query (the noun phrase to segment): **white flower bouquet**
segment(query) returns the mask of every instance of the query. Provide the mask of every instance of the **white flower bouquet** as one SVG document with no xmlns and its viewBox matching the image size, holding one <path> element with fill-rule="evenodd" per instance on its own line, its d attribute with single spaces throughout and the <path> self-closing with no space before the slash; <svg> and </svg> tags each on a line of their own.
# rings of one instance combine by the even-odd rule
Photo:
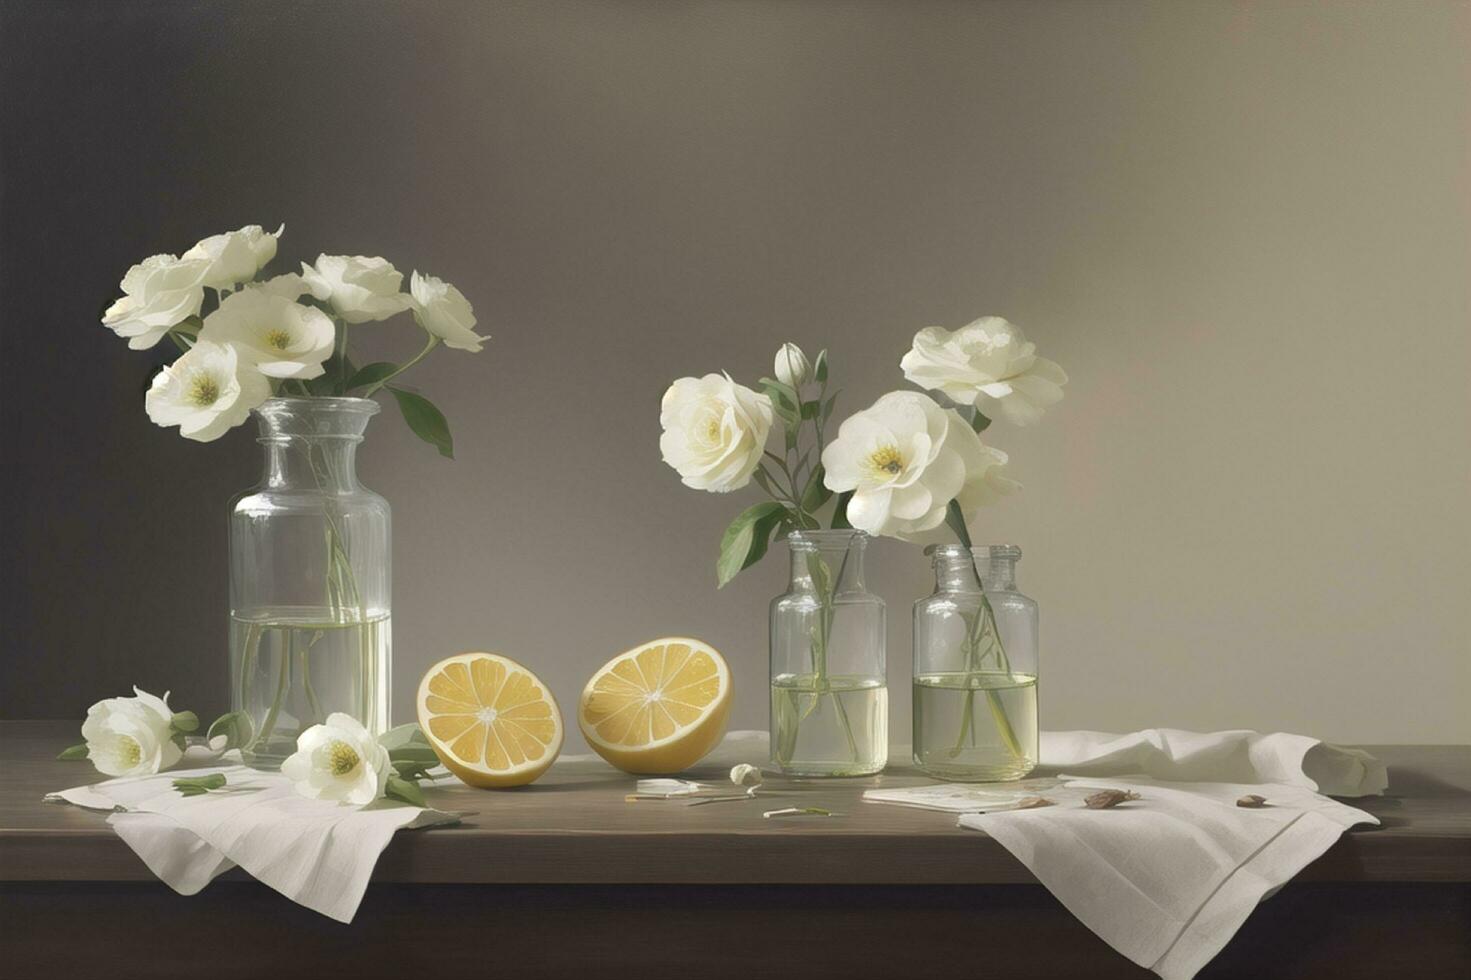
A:
<svg viewBox="0 0 1471 980">
<path fill-rule="evenodd" d="M 148 417 L 161 426 L 177 426 L 184 438 L 210 442 L 246 420 L 250 412 L 274 395 L 305 397 L 338 396 L 370 397 L 386 389 L 394 398 L 411 430 L 447 457 L 453 457 L 452 439 L 444 415 L 424 396 L 392 382 L 439 345 L 471 352 L 479 351 L 486 337 L 476 335 L 472 306 L 457 288 L 434 277 L 412 272 L 409 293 L 402 292 L 402 273 L 381 257 L 320 255 L 314 264 L 264 280 L 257 279 L 275 255 L 284 226 L 271 233 L 253 225 L 201 240 L 181 255 L 157 254 L 133 266 L 120 282 L 123 295 L 106 310 L 101 321 L 135 349 L 152 348 L 167 336 L 181 354 L 155 376 L 144 400 Z M 349 354 L 349 326 L 388 319 L 408 311 L 427 335 L 423 349 L 402 364 L 379 361 L 358 366 Z"/>
</svg>

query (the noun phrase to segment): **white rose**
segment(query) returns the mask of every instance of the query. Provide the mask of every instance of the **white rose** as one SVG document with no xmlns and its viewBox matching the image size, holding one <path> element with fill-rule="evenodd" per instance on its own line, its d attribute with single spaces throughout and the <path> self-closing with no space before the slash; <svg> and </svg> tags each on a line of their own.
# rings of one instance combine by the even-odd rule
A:
<svg viewBox="0 0 1471 980">
<path fill-rule="evenodd" d="M 106 310 L 101 322 L 120 336 L 128 339 L 130 349 L 144 349 L 152 347 L 173 327 L 199 312 L 204 298 L 203 277 L 210 263 L 200 259 L 183 259 L 161 253 L 131 267 L 120 284 L 124 294 Z"/>
<path fill-rule="evenodd" d="M 242 358 L 233 345 L 201 341 L 156 376 L 145 398 L 145 408 L 150 419 L 160 426 L 178 425 L 182 436 L 201 442 L 214 440 L 231 428 L 244 422 L 252 410 L 271 396 L 271 388 L 268 379 Z"/>
<path fill-rule="evenodd" d="M 811 363 L 800 347 L 794 343 L 788 342 L 779 349 L 774 358 L 774 378 L 796 390 L 811 379 Z"/>
<path fill-rule="evenodd" d="M 998 414 L 1016 425 L 1027 425 L 1040 420 L 1043 409 L 1059 401 L 1068 376 L 1058 364 L 1035 355 L 1035 345 L 1026 341 L 1019 329 L 1001 317 L 983 317 L 953 332 L 940 327 L 928 327 L 916 333 L 911 350 L 900 361 L 906 378 L 925 389 L 938 390 L 958 404 L 974 405 L 990 418 Z"/>
<path fill-rule="evenodd" d="M 320 310 L 299 304 L 272 291 L 269 283 L 266 288 L 247 287 L 228 296 L 203 322 L 198 340 L 233 346 L 243 362 L 252 364 L 264 375 L 275 378 L 312 379 L 324 374 L 323 362 L 333 353 L 336 327 L 331 318 Z M 270 281 L 275 285 L 284 276 Z"/>
<path fill-rule="evenodd" d="M 456 287 L 437 278 L 414 271 L 411 275 L 410 286 L 415 318 L 425 330 L 442 339 L 447 347 L 478 353 L 487 337 L 477 335 L 472 331 L 477 322 L 470 303 Z"/>
<path fill-rule="evenodd" d="M 344 321 L 354 324 L 385 319 L 410 308 L 412 298 L 401 293 L 402 275 L 392 264 L 380 257 L 348 256 L 331 256 L 320 254 L 314 267 L 303 264 L 302 274 L 317 299 L 327 301 Z"/>
<path fill-rule="evenodd" d="M 167 692 L 162 699 L 134 687 L 135 697 L 106 699 L 90 706 L 81 732 L 87 746 L 88 758 L 100 772 L 110 776 L 128 776 L 154 774 L 175 764 L 182 757 L 182 751 L 174 741 L 171 726 L 173 713 L 167 704 Z"/>
<path fill-rule="evenodd" d="M 298 737 L 297 751 L 282 763 L 281 772 L 291 781 L 296 792 L 307 798 L 337 801 L 358 806 L 366 805 L 383 796 L 391 770 L 389 753 L 357 720 L 338 711 L 329 715 L 325 723 L 310 727 Z"/>
<path fill-rule="evenodd" d="M 871 407 L 848 418 L 822 456 L 826 486 L 837 493 L 853 491 L 846 513 L 853 526 L 872 534 L 918 540 L 943 525 L 950 501 L 960 498 L 962 510 L 975 508 L 1010 488 L 997 469 L 1005 463 L 1004 454 L 984 446 L 969 425 L 952 412 L 943 409 L 927 396 L 913 391 L 895 391 L 881 397 Z"/>
<path fill-rule="evenodd" d="M 712 373 L 701 378 L 685 377 L 674 382 L 662 397 L 660 422 L 664 430 L 659 443 L 664 461 L 679 472 L 686 487 L 724 493 L 746 486 L 760 461 L 774 416 L 769 397 L 737 384 L 727 376 Z"/>
<path fill-rule="evenodd" d="M 211 264 L 204 278 L 204 285 L 219 289 L 230 288 L 254 278 L 258 273 L 276 255 L 278 238 L 284 233 L 284 223 L 273 233 L 266 233 L 260 225 L 249 225 L 237 230 L 205 238 L 184 253 L 184 259 L 205 259 Z"/>
</svg>

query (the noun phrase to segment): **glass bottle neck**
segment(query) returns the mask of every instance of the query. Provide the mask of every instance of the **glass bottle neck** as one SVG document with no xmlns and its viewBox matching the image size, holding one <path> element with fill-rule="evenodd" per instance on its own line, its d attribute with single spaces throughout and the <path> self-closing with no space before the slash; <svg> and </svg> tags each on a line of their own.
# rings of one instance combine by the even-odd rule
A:
<svg viewBox="0 0 1471 980">
<path fill-rule="evenodd" d="M 355 454 L 368 421 L 378 410 L 378 405 L 370 400 L 354 398 L 274 398 L 256 409 L 262 432 L 258 440 L 266 449 L 265 486 L 276 489 L 296 489 L 333 494 L 351 493 L 360 487 L 355 472 Z"/>
<path fill-rule="evenodd" d="M 269 488 L 318 490 L 328 494 L 348 493 L 359 488 L 355 470 L 356 439 L 284 437 L 273 441 L 262 440 L 266 446 L 266 462 L 265 483 Z"/>
<path fill-rule="evenodd" d="M 841 592 L 864 591 L 864 555 L 868 537 L 863 532 L 848 530 L 792 531 L 788 539 L 791 556 L 791 576 L 790 591 L 796 593 L 836 594 Z"/>
<path fill-rule="evenodd" d="M 1016 590 L 1015 567 L 1020 557 L 1020 550 L 1011 546 L 980 546 L 969 551 L 958 545 L 944 545 L 931 548 L 936 575 L 936 591 L 948 592 L 1010 591 Z"/>
</svg>

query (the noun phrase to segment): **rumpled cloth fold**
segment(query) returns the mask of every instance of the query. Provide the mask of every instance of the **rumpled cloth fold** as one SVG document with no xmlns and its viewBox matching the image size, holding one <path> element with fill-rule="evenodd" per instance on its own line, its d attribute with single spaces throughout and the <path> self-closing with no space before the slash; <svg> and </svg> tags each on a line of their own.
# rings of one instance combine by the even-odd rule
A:
<svg viewBox="0 0 1471 980">
<path fill-rule="evenodd" d="M 396 831 L 458 822 L 456 815 L 384 799 L 363 808 L 300 797 L 280 772 L 261 772 L 239 765 L 177 769 L 151 776 L 120 778 L 50 794 L 46 799 L 111 812 L 108 821 L 155 875 L 180 894 L 194 895 L 220 874 L 237 865 L 285 897 L 343 923 L 353 920 L 379 856 Z M 226 787 L 186 798 L 172 787 L 175 777 L 205 775 L 224 773 Z"/>
<path fill-rule="evenodd" d="M 1052 807 L 965 815 L 959 825 L 988 833 L 1019 859 L 1076 917 L 1123 955 L 1169 980 L 1189 980 L 1224 947 L 1257 905 L 1327 850 L 1350 826 L 1380 822 L 1372 815 L 1327 797 L 1379 795 L 1388 785 L 1386 767 L 1369 754 L 1298 735 L 1241 731 L 1202 733 L 1170 729 L 1154 729 L 1123 735 L 1082 731 L 1041 733 L 1042 770 L 1058 773 L 1063 785 Z M 1087 810 L 1082 799 L 1102 787 L 1135 791 L 1141 798 L 1107 810 Z M 1261 809 L 1239 807 L 1236 800 L 1251 794 L 1267 798 Z"/>
</svg>

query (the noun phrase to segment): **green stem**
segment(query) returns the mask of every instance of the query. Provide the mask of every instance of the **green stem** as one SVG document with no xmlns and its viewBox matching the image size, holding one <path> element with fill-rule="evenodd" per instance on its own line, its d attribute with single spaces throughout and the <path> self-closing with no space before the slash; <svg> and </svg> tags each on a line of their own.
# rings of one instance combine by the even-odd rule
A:
<svg viewBox="0 0 1471 980">
<path fill-rule="evenodd" d="M 391 373 L 366 389 L 360 397 L 369 398 L 391 380 L 416 364 L 438 345 L 440 338 L 432 334 L 428 334 L 429 339 L 424 348 L 416 355 L 408 361 L 401 365 Z"/>
<path fill-rule="evenodd" d="M 347 329 L 345 323 L 338 322 L 337 317 L 332 317 L 337 334 L 336 343 L 336 353 L 339 375 L 338 383 L 335 387 L 335 394 L 342 397 L 346 392 L 346 385 L 349 378 L 349 373 L 347 369 Z"/>
<path fill-rule="evenodd" d="M 281 657 L 281 667 L 278 675 L 277 690 L 262 726 L 260 733 L 253 744 L 263 750 L 268 749 L 269 737 L 273 732 L 286 691 L 291 660 L 291 647 L 294 641 L 294 631 L 286 630 L 288 647 Z"/>
<path fill-rule="evenodd" d="M 980 643 L 985 640 L 991 641 L 988 653 L 994 655 L 999 670 L 1009 676 L 1011 670 L 994 616 L 994 610 L 984 589 L 984 582 L 975 560 L 973 546 L 964 519 L 957 502 L 951 501 L 947 520 L 970 557 L 980 593 L 980 604 L 968 632 L 966 666 L 969 675 L 961 728 L 951 753 L 952 757 L 959 754 L 968 735 L 974 739 L 972 717 L 976 690 L 968 686 L 970 678 L 981 683 L 980 669 L 983 656 L 979 651 Z M 990 711 L 999 736 L 1014 758 L 1021 759 L 1025 753 L 998 693 L 994 689 L 986 688 L 985 693 Z"/>
</svg>

